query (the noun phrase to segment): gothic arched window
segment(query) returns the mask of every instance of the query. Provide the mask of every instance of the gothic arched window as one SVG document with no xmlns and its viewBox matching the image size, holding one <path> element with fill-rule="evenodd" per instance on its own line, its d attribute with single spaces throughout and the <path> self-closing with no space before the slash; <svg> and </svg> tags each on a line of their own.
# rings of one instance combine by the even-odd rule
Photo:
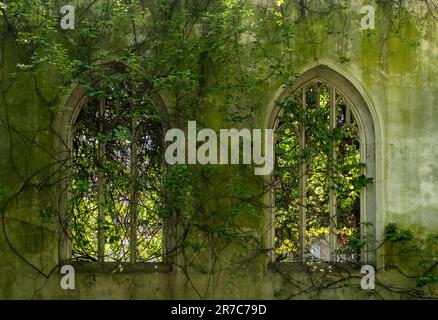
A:
<svg viewBox="0 0 438 320">
<path fill-rule="evenodd" d="M 373 179 L 375 170 L 374 157 L 374 137 L 370 137 L 375 129 L 363 127 L 373 122 L 361 120 L 362 106 L 358 109 L 350 98 L 333 83 L 316 75 L 285 96 L 278 103 L 279 111 L 275 119 L 276 139 L 275 151 L 276 156 L 273 180 L 274 220 L 274 244 L 275 260 L 289 262 L 311 260 L 356 262 L 370 260 L 373 240 L 375 219 L 371 217 L 375 211 Z M 373 142 L 368 143 L 367 138 Z"/>
<path fill-rule="evenodd" d="M 160 217 L 163 195 L 163 160 L 162 156 L 163 138 L 163 128 L 159 113 L 149 94 L 150 90 L 141 90 L 130 82 L 124 81 L 114 81 L 91 93 L 87 93 L 81 104 L 80 110 L 73 124 L 71 131 L 70 189 L 68 203 L 70 214 L 68 221 L 69 230 L 68 234 L 72 259 L 105 262 L 161 262 L 163 255 L 163 222 Z"/>
</svg>

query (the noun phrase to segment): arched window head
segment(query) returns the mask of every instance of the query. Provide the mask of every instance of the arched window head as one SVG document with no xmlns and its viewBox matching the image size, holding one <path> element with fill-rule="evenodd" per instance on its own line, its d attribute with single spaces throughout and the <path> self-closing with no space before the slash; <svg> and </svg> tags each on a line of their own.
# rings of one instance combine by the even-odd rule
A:
<svg viewBox="0 0 438 320">
<path fill-rule="evenodd" d="M 291 262 L 296 261 L 317 260 L 337 262 L 357 262 L 365 260 L 365 251 L 372 246 L 366 242 L 372 240 L 366 231 L 369 223 L 366 219 L 366 190 L 373 181 L 372 175 L 367 175 L 367 149 L 366 135 L 358 119 L 360 116 L 354 104 L 344 92 L 331 82 L 319 77 L 313 77 L 280 100 L 278 104 L 280 110 L 275 121 L 276 137 L 276 168 L 273 180 L 275 226 L 274 247 L 275 260 Z"/>
<path fill-rule="evenodd" d="M 160 217 L 163 196 L 162 183 L 163 164 L 162 160 L 163 148 L 163 127 L 161 121 L 161 114 L 150 96 L 150 88 L 140 88 L 127 80 L 119 81 L 114 76 L 111 81 L 103 81 L 94 89 L 87 92 L 74 123 L 72 139 L 71 162 L 71 172 L 69 233 L 73 258 L 77 259 L 103 262 L 107 261 L 154 262 L 161 261 L 163 254 L 163 223 Z"/>
</svg>

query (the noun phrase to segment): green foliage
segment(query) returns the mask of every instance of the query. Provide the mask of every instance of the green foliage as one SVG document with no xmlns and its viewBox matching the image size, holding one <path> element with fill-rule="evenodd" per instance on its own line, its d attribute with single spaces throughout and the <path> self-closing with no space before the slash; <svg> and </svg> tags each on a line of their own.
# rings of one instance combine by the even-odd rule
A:
<svg viewBox="0 0 438 320">
<path fill-rule="evenodd" d="M 40 211 L 40 216 L 42 223 L 53 223 L 56 216 L 56 211 L 52 208 L 48 207 L 50 208 L 46 208 Z"/>
<path fill-rule="evenodd" d="M 431 273 L 429 272 L 425 274 L 418 277 L 417 280 L 417 287 L 422 287 L 438 283 L 438 273 Z"/>
<path fill-rule="evenodd" d="M 74 31 L 59 29 L 61 0 L 16 0 L 0 2 L 2 47 L 14 45 L 14 57 L 1 56 L 3 83 L 8 84 L 22 78 L 31 79 L 41 105 L 46 106 L 51 120 L 57 119 L 64 106 L 62 102 L 72 84 L 79 84 L 84 89 L 87 102 L 74 126 L 73 160 L 67 156 L 60 171 L 71 181 L 63 194 L 72 193 L 62 215 L 71 214 L 69 230 L 76 259 L 97 260 L 97 232 L 105 231 L 105 249 L 114 261 L 127 261 L 131 203 L 138 202 L 138 255 L 140 261 L 158 261 L 164 255 L 162 226 L 176 219 L 182 229 L 172 254 L 185 254 L 180 248 L 214 255 L 216 259 L 227 245 L 253 248 L 248 255 L 240 255 L 236 270 L 266 253 L 259 228 L 264 209 L 260 192 L 275 187 L 277 253 L 280 258 L 290 258 L 298 253 L 299 169 L 304 162 L 309 163 L 307 237 L 317 243 L 329 235 L 328 192 L 335 189 L 338 196 L 338 236 L 343 244 L 337 253 L 355 258 L 368 240 L 360 238 L 357 208 L 361 190 L 373 181 L 361 172 L 367 167 L 361 163 L 357 132 L 347 126 L 330 130 L 328 126 L 328 92 L 324 89 L 318 107 L 303 109 L 292 96 L 282 102 L 283 115 L 279 119 L 286 129 L 277 131 L 279 141 L 275 149 L 278 159 L 274 185 L 263 185 L 244 175 L 242 167 L 230 177 L 225 170 L 180 165 L 164 168 L 161 145 L 164 127 L 182 127 L 189 120 L 199 119 L 215 126 L 222 125 L 238 126 L 251 119 L 261 104 L 267 87 L 274 83 L 289 85 L 293 82 L 304 54 L 294 44 L 303 42 L 303 34 L 312 39 L 309 50 L 317 52 L 315 44 L 326 41 L 328 35 L 338 32 L 329 19 L 335 14 L 349 12 L 346 1 L 272 1 L 255 5 L 252 1 L 225 0 L 213 1 L 182 1 L 166 0 L 132 1 L 105 0 L 76 2 L 77 25 Z M 137 136 L 132 127 L 132 117 L 146 129 L 140 133 L 139 174 L 133 177 L 130 151 Z M 385 238 L 392 243 L 412 241 L 412 234 L 393 225 L 385 229 Z M 105 187 L 104 220 L 98 217 L 99 173 L 107 182 Z M 167 113 L 157 109 L 156 97 L 163 92 L 167 94 L 172 106 Z M 111 106 L 100 130 L 102 119 L 97 118 L 98 100 L 103 98 Z M 56 221 L 57 212 L 50 207 L 39 212 L 43 224 Z M 418 246 L 413 251 L 421 260 L 424 268 L 433 266 L 432 259 Z M 309 143 L 300 151 L 298 130 L 304 124 Z M 418 279 L 420 286 L 436 281 L 436 274 L 428 273 Z M 207 108 L 218 111 L 211 124 L 200 115 Z M 406 1 L 380 1 L 386 7 L 402 7 Z M 312 19 L 328 19 L 321 29 L 313 28 Z M 317 106 L 315 91 L 309 90 L 307 96 L 310 105 Z M 338 49 L 341 64 L 350 64 L 349 57 Z M 98 152 L 100 144 L 106 144 L 105 159 L 101 159 Z M 330 150 L 334 145 L 339 156 L 335 162 L 330 157 Z M 4 86 L 4 102 L 12 99 Z M 53 145 L 70 145 L 69 141 L 56 141 Z M 6 191 L 0 188 L 0 201 L 6 198 Z M 38 185 L 39 191 L 53 186 L 49 185 Z M 132 189 L 136 191 L 137 202 L 132 199 Z M 257 230 L 251 233 L 246 226 Z"/>
<path fill-rule="evenodd" d="M 327 247 L 330 225 L 329 195 L 331 190 L 336 191 L 337 228 L 338 248 L 339 257 L 343 256 L 349 260 L 355 260 L 361 248 L 365 246 L 366 239 L 360 239 L 360 210 L 359 197 L 362 189 L 372 182 L 371 178 L 366 177 L 362 172 L 367 166 L 361 162 L 359 134 L 356 121 L 341 97 L 337 97 L 337 104 L 331 107 L 330 88 L 326 83 L 315 82 L 298 91 L 294 97 L 289 97 L 280 103 L 283 112 L 279 120 L 279 126 L 277 130 L 278 140 L 275 150 L 277 154 L 276 180 L 274 184 L 276 188 L 276 232 L 277 252 L 281 261 L 285 254 L 289 255 L 288 260 L 298 259 L 299 245 L 300 206 L 306 209 L 306 233 L 307 247 L 303 249 L 310 255 L 312 245 Z M 331 129 L 330 122 L 331 108 L 336 109 L 336 126 Z M 301 198 L 303 191 L 305 196 L 305 204 Z M 302 184 L 305 183 L 305 191 Z"/>
<path fill-rule="evenodd" d="M 411 231 L 402 229 L 400 229 L 398 225 L 394 223 L 390 223 L 385 227 L 384 234 L 385 239 L 393 243 L 400 242 L 402 242 L 401 243 L 410 241 L 413 239 L 413 235 Z"/>
<path fill-rule="evenodd" d="M 131 261 L 132 237 L 136 239 L 136 261 L 159 261 L 163 255 L 162 236 L 162 227 L 164 222 L 160 214 L 163 204 L 162 175 L 163 167 L 163 149 L 162 142 L 163 124 L 158 120 L 162 118 L 155 115 L 160 111 L 151 101 L 152 93 L 141 90 L 136 76 L 130 73 L 130 67 L 116 66 L 116 73 L 96 83 L 85 79 L 81 79 L 87 90 L 87 98 L 75 123 L 76 129 L 73 144 L 72 197 L 69 204 L 73 212 L 71 232 L 72 238 L 73 256 L 77 258 L 96 260 L 98 253 L 97 234 L 104 234 L 106 260 L 123 261 Z"/>
<path fill-rule="evenodd" d="M 167 193 L 168 201 L 166 205 L 161 212 L 162 216 L 168 218 L 172 217 L 174 212 L 177 211 L 181 213 L 183 217 L 190 220 L 193 214 L 194 214 L 188 202 L 191 198 L 194 184 L 193 178 L 194 179 L 193 175 L 187 165 L 175 165 L 166 172 L 164 186 Z"/>
</svg>

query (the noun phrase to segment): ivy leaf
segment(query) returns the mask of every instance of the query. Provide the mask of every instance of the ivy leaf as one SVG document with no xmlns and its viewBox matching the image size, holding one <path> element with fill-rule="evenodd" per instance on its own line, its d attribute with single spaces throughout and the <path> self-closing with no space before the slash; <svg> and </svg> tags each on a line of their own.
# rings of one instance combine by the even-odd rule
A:
<svg viewBox="0 0 438 320">
<path fill-rule="evenodd" d="M 411 231 L 407 230 L 399 230 L 399 226 L 398 225 L 394 223 L 389 223 L 385 228 L 385 229 L 384 233 L 385 239 L 391 242 L 407 242 L 413 239 L 413 235 Z"/>
<path fill-rule="evenodd" d="M 82 193 L 83 193 L 87 192 L 89 188 L 89 184 L 88 180 L 76 180 L 74 184 L 73 189 L 75 189 Z"/>
<path fill-rule="evenodd" d="M 49 208 L 44 209 L 40 211 L 40 217 L 43 223 L 52 223 L 55 215 L 55 211 L 54 209 L 49 207 Z"/>
</svg>

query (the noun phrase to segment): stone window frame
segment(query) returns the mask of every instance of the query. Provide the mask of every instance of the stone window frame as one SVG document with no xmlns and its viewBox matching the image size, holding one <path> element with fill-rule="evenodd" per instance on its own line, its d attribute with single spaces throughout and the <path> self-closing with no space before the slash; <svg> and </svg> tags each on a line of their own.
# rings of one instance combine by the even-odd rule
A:
<svg viewBox="0 0 438 320">
<path fill-rule="evenodd" d="M 293 84 L 282 89 L 281 93 L 275 98 L 270 110 L 268 110 L 268 128 L 276 130 L 278 123 L 277 119 L 282 111 L 277 102 L 282 101 L 285 97 L 294 95 L 302 88 L 308 84 L 318 80 L 330 84 L 344 96 L 349 100 L 351 110 L 359 128 L 359 133 L 361 149 L 361 162 L 368 164 L 363 173 L 368 177 L 374 181 L 362 190 L 360 196 L 360 210 L 361 222 L 367 222 L 373 226 L 366 228 L 361 224 L 360 231 L 362 238 L 365 234 L 365 230 L 370 243 L 366 247 L 362 249 L 360 264 L 371 264 L 376 265 L 377 261 L 376 251 L 377 245 L 377 201 L 376 184 L 377 180 L 376 131 L 376 125 L 369 106 L 365 99 L 356 86 L 343 75 L 325 64 L 321 64 L 304 72 L 295 80 Z M 267 230 L 267 246 L 269 254 L 268 259 L 270 265 L 275 265 L 275 271 L 281 265 L 291 264 L 296 266 L 300 262 L 294 263 L 278 263 L 275 259 L 275 203 L 273 190 L 270 190 L 268 197 L 268 210 L 266 210 Z M 272 175 L 268 177 L 268 182 L 272 181 Z"/>
<path fill-rule="evenodd" d="M 86 273 L 90 273 L 100 272 L 104 273 L 125 272 L 171 272 L 173 258 L 170 252 L 173 247 L 173 237 L 171 237 L 172 221 L 166 221 L 162 227 L 163 233 L 163 261 L 159 262 L 112 262 L 104 261 L 90 262 L 76 261 L 72 259 L 72 247 L 67 232 L 68 228 L 67 205 L 69 198 L 69 182 L 62 172 L 66 169 L 61 169 L 57 179 L 58 183 L 54 197 L 57 208 L 60 214 L 58 223 L 59 227 L 58 256 L 59 266 L 69 264 L 74 266 L 76 271 Z M 79 84 L 75 84 L 66 100 L 57 120 L 60 139 L 59 163 L 70 168 L 70 157 L 73 145 L 74 129 L 74 125 L 82 109 L 88 98 L 85 89 Z M 163 128 L 163 132 L 170 128 L 168 108 L 169 104 L 164 95 L 159 92 L 152 94 L 151 100 L 158 109 L 164 115 Z M 111 73 L 118 72 L 120 66 L 109 63 L 109 69 Z M 144 88 L 151 90 L 152 86 L 148 85 Z"/>
</svg>

